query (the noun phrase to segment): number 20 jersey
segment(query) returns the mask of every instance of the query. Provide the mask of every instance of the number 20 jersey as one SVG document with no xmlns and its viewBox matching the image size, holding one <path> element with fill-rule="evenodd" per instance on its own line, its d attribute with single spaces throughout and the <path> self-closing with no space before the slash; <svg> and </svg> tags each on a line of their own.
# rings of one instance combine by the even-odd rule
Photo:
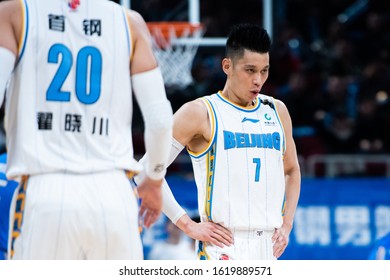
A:
<svg viewBox="0 0 390 280">
<path fill-rule="evenodd" d="M 230 229 L 245 230 L 259 229 L 270 230 L 281 226 L 285 187 L 283 156 L 285 145 L 284 131 L 272 98 L 264 95 L 259 95 L 253 108 L 248 109 L 237 105 L 224 98 L 220 93 L 202 98 L 208 109 L 212 130 L 211 139 L 207 148 L 202 152 L 196 154 L 189 151 L 192 161 L 198 193 L 198 206 L 202 220 L 207 220 L 222 224 Z M 267 105 L 260 102 L 265 99 L 270 100 Z"/>
<path fill-rule="evenodd" d="M 8 176 L 12 177 L 20 175 L 63 171 L 81 173 L 93 172 L 118 168 L 137 171 L 140 167 L 133 158 L 133 149 L 131 129 L 132 115 L 132 96 L 129 64 L 131 55 L 131 36 L 128 18 L 123 7 L 107 0 L 82 0 L 76 9 L 72 9 L 67 0 L 21 0 L 23 8 L 23 31 L 20 41 L 18 61 L 6 95 L 6 123 L 8 158 Z"/>
</svg>

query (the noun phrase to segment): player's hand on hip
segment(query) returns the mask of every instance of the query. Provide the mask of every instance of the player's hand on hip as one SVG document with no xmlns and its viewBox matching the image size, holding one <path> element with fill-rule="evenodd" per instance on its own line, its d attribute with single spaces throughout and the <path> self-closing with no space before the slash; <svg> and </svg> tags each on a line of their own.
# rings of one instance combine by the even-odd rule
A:
<svg viewBox="0 0 390 280">
<path fill-rule="evenodd" d="M 218 224 L 211 222 L 199 222 L 201 223 L 196 223 L 193 233 L 199 237 L 197 239 L 202 241 L 211 243 L 222 248 L 225 246 L 229 246 L 233 244 L 234 242 L 232 233 L 226 228 L 219 224 Z"/>
<path fill-rule="evenodd" d="M 279 258 L 284 252 L 287 246 L 289 241 L 289 237 L 291 230 L 291 229 L 284 225 L 283 224 L 281 228 L 276 228 L 272 238 L 272 242 L 274 243 L 273 249 L 273 253 L 276 258 Z"/>
<path fill-rule="evenodd" d="M 195 222 L 188 217 L 188 215 L 183 215 L 185 216 L 181 217 L 177 223 L 177 226 L 183 230 L 187 235 L 193 239 L 211 243 L 212 244 L 218 246 L 222 248 L 225 246 L 229 246 L 233 244 L 233 236 L 231 232 L 226 228 L 219 224 L 211 222 L 201 222 L 199 223 Z"/>
<path fill-rule="evenodd" d="M 140 211 L 140 215 L 143 220 L 143 225 L 148 228 L 157 221 L 160 215 L 162 206 L 162 193 L 161 186 L 164 179 L 158 180 L 153 180 L 146 176 L 142 182 L 138 185 L 137 189 L 139 197 L 141 200 Z"/>
</svg>

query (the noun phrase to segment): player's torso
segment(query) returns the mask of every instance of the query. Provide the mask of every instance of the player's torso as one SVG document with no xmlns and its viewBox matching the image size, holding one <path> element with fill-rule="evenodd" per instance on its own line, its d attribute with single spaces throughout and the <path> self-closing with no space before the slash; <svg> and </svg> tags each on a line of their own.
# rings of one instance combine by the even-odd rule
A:
<svg viewBox="0 0 390 280">
<path fill-rule="evenodd" d="M 252 228 L 271 229 L 281 224 L 281 214 L 284 196 L 284 175 L 283 168 L 284 132 L 277 111 L 269 105 L 260 104 L 260 98 L 255 107 L 251 109 L 242 108 L 232 103 L 219 94 L 209 96 L 207 104 L 211 117 L 211 125 L 213 132 L 213 139 L 206 152 L 199 154 L 191 154 L 199 195 L 199 206 L 203 216 L 216 222 L 221 222 L 231 228 L 247 229 Z"/>
<path fill-rule="evenodd" d="M 78 172 L 87 172 L 115 167 L 131 167 L 132 152 L 131 127 L 132 103 L 129 65 L 131 49 L 131 36 L 126 15 L 120 6 L 105 0 L 83 0 L 75 10 L 70 8 L 66 0 L 43 1 L 35 0 L 24 0 L 23 5 L 23 19 L 24 31 L 20 43 L 19 60 L 7 94 L 6 125 L 8 141 L 10 172 L 15 174 L 48 172 L 55 170 L 66 170 Z"/>
</svg>

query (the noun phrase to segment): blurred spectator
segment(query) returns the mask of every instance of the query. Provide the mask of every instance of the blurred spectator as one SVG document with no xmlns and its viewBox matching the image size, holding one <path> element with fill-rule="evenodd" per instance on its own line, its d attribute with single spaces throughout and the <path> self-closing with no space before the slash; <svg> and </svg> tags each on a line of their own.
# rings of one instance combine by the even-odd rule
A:
<svg viewBox="0 0 390 280">
<path fill-rule="evenodd" d="M 388 28 L 390 24 L 390 17 L 389 12 L 381 11 L 377 11 L 369 11 L 365 17 L 365 25 L 357 32 L 359 35 L 357 43 L 360 51 L 359 56 L 360 60 L 364 63 L 368 63 L 374 59 L 378 59 L 386 62 L 390 62 L 390 35 L 388 31 Z"/>
<path fill-rule="evenodd" d="M 358 142 L 358 152 L 368 154 L 377 154 L 389 152 L 389 144 L 390 138 L 388 137 L 389 133 L 388 129 L 389 125 L 386 121 L 384 116 L 379 109 L 378 103 L 376 99 L 367 97 L 363 97 L 359 102 L 358 109 L 358 116 L 357 121 L 359 124 L 357 127 L 356 135 Z"/>
<path fill-rule="evenodd" d="M 148 255 L 148 259 L 153 260 L 196 260 L 195 244 L 194 240 L 188 238 L 179 228 L 168 219 L 166 219 L 165 227 L 167 234 L 167 238 L 164 240 L 156 240 L 149 254 Z"/>
<path fill-rule="evenodd" d="M 328 67 L 325 69 L 331 73 L 336 73 L 340 75 L 349 75 L 354 74 L 352 75 L 358 74 L 361 70 L 361 66 L 359 66 L 358 59 L 355 48 L 352 42 L 346 38 L 338 38 L 328 50 L 327 59 L 330 65 L 323 65 Z"/>
<path fill-rule="evenodd" d="M 365 66 L 361 74 L 358 94 L 358 98 L 357 135 L 358 141 L 359 141 L 358 152 L 371 154 L 372 153 L 390 153 L 390 132 L 386 128 L 390 127 L 390 66 L 383 62 L 375 59 Z"/>
<path fill-rule="evenodd" d="M 297 152 L 305 157 L 315 154 L 320 154 L 324 153 L 324 145 L 317 132 L 314 121 L 315 108 L 315 97 L 316 93 L 310 90 L 308 78 L 310 75 L 302 71 L 291 73 L 287 83 L 277 88 L 276 93 L 276 97 L 282 100 L 290 110 L 290 114 L 293 121 L 293 134 L 297 148 Z"/>
<path fill-rule="evenodd" d="M 273 40 L 273 44 L 271 48 L 270 57 L 271 57 L 270 62 L 272 66 L 270 69 L 270 71 L 275 74 L 270 75 L 269 82 L 273 84 L 280 85 L 288 82 L 289 76 L 292 73 L 300 71 L 304 68 L 304 62 L 309 61 L 309 51 L 307 47 L 302 39 L 301 35 L 298 30 L 290 26 L 285 25 L 281 35 Z"/>
<path fill-rule="evenodd" d="M 390 66 L 384 62 L 378 59 L 373 59 L 365 65 L 362 71 L 360 76 L 359 95 L 361 98 L 366 97 L 370 97 L 375 98 L 375 95 L 378 91 L 383 90 L 390 93 Z M 381 103 L 389 103 L 389 99 L 384 99 Z"/>
<path fill-rule="evenodd" d="M 317 109 L 315 117 L 322 136 L 327 145 L 327 153 L 353 153 L 355 145 L 356 113 L 356 97 L 355 92 L 348 91 L 349 81 L 349 77 L 335 75 L 331 75 L 326 79 L 321 98 L 316 105 Z"/>
</svg>

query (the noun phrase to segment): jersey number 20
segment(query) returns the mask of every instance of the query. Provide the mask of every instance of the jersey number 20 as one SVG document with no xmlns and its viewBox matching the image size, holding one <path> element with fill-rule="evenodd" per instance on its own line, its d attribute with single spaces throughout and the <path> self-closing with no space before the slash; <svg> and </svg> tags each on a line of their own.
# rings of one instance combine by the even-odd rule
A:
<svg viewBox="0 0 390 280">
<path fill-rule="evenodd" d="M 99 99 L 101 91 L 102 61 L 102 56 L 100 52 L 97 48 L 89 46 L 81 48 L 77 55 L 76 61 L 75 78 L 75 92 L 78 99 L 82 104 L 93 104 Z M 57 71 L 46 93 L 46 100 L 50 101 L 65 102 L 69 102 L 71 99 L 71 92 L 62 90 L 62 87 L 68 76 L 73 65 L 73 57 L 72 53 L 68 47 L 62 44 L 55 44 L 49 49 L 48 59 L 48 63 L 59 64 Z M 62 59 L 60 61 L 60 54 Z"/>
</svg>

